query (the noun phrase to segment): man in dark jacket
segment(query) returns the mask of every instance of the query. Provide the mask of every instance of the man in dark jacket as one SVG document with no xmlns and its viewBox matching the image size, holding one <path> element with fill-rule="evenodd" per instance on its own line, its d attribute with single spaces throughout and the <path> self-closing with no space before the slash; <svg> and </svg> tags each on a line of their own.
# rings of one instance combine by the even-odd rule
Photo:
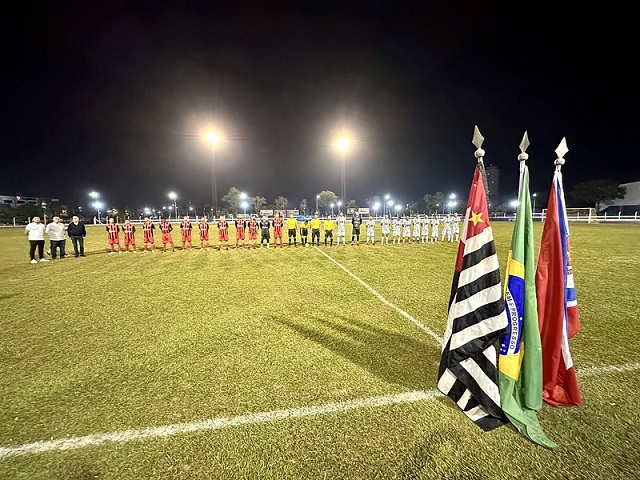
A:
<svg viewBox="0 0 640 480">
<path fill-rule="evenodd" d="M 73 244 L 74 249 L 75 257 L 81 256 L 84 257 L 84 238 L 86 235 L 86 229 L 84 223 L 80 221 L 78 216 L 73 216 L 72 219 L 67 228 L 67 232 Z"/>
</svg>

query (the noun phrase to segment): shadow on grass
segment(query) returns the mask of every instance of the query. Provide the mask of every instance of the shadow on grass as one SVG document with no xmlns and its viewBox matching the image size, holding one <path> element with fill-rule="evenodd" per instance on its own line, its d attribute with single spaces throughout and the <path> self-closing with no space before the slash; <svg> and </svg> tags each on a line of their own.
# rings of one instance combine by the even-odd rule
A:
<svg viewBox="0 0 640 480">
<path fill-rule="evenodd" d="M 278 318 L 274 320 L 292 329 L 304 337 L 333 351 L 339 355 L 389 383 L 398 384 L 410 389 L 427 389 L 435 387 L 440 356 L 440 347 L 434 344 L 432 339 L 417 333 L 415 337 L 405 335 L 365 322 L 344 317 L 332 320 L 312 316 L 304 318 L 304 323 L 292 319 Z"/>
</svg>

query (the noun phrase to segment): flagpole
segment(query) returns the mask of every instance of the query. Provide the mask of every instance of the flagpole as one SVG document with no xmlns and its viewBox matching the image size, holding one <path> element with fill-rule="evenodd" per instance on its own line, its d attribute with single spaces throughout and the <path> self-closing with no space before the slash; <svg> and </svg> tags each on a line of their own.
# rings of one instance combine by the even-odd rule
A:
<svg viewBox="0 0 640 480">
<path fill-rule="evenodd" d="M 554 162 L 554 164 L 556 167 L 556 172 L 561 173 L 561 167 L 565 164 L 564 155 L 569 151 L 566 142 L 566 137 L 563 137 L 559 145 L 556 149 L 555 152 L 558 157 Z"/>
</svg>

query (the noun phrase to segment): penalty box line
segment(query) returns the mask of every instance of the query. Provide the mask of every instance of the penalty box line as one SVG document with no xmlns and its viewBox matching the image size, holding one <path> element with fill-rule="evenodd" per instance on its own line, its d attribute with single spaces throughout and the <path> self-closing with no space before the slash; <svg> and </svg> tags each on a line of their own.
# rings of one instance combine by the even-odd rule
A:
<svg viewBox="0 0 640 480">
<path fill-rule="evenodd" d="M 0 447 L 0 459 L 11 457 L 55 451 L 63 451 L 109 443 L 122 443 L 136 440 L 168 437 L 180 434 L 207 431 L 211 431 L 243 425 L 248 425 L 336 413 L 340 413 L 363 408 L 371 408 L 422 401 L 429 401 L 445 396 L 436 389 L 413 391 L 395 394 L 350 400 L 338 403 L 332 402 L 321 405 L 253 413 L 232 417 L 217 417 L 195 422 L 175 424 L 113 432 L 35 442 L 13 447 Z M 621 365 L 595 366 L 582 368 L 577 373 L 580 378 L 630 372 L 640 370 L 640 363 L 630 363 Z"/>
<path fill-rule="evenodd" d="M 406 318 L 437 341 L 440 346 L 442 346 L 443 338 L 430 329 L 407 312 L 397 306 L 385 298 L 372 287 L 333 258 L 318 247 L 313 247 L 319 252 L 359 283 L 368 291 L 380 301 Z"/>
</svg>

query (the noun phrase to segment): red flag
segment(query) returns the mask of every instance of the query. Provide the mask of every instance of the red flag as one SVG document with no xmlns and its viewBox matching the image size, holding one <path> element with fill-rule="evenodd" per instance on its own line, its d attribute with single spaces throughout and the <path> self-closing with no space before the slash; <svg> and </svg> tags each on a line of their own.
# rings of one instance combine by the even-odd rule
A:
<svg viewBox="0 0 640 480">
<path fill-rule="evenodd" d="M 569 339 L 579 331 L 579 321 L 572 269 L 569 254 L 569 232 L 567 223 L 561 172 L 556 170 L 551 188 L 543 230 L 540 250 L 536 272 L 536 283 L 538 319 L 541 340 L 543 363 L 543 400 L 555 406 L 564 405 L 580 405 L 582 400 L 569 347 Z"/>
</svg>

